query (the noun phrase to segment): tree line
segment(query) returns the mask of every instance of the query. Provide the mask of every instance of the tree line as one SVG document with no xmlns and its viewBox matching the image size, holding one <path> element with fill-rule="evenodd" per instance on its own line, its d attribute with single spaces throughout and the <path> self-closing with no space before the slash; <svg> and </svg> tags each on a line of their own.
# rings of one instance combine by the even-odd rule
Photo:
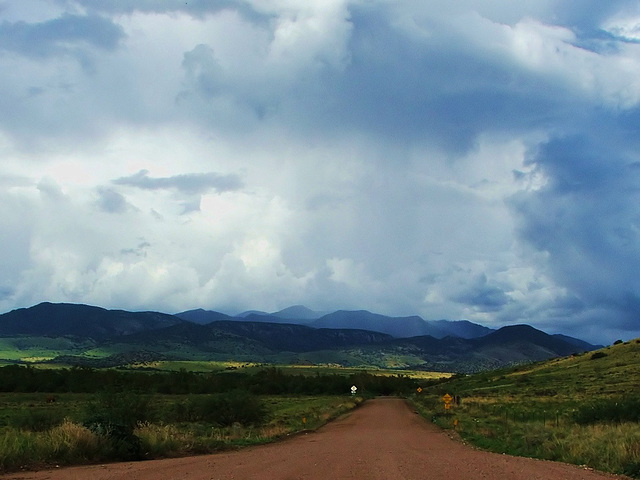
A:
<svg viewBox="0 0 640 480">
<path fill-rule="evenodd" d="M 414 392 L 418 386 L 424 387 L 427 382 L 414 379 L 404 375 L 375 375 L 364 371 L 347 375 L 318 373 L 314 375 L 290 374 L 274 367 L 267 367 L 254 373 L 238 372 L 202 373 L 188 371 L 184 369 L 173 372 L 139 372 L 110 369 L 96 369 L 85 367 L 76 367 L 60 369 L 42 369 L 20 365 L 0 366 L 0 392 L 93 393 L 105 390 L 168 394 L 205 394 L 231 392 L 241 390 L 258 395 L 340 395 L 349 393 L 352 386 L 356 386 L 358 395 L 404 395 Z"/>
</svg>

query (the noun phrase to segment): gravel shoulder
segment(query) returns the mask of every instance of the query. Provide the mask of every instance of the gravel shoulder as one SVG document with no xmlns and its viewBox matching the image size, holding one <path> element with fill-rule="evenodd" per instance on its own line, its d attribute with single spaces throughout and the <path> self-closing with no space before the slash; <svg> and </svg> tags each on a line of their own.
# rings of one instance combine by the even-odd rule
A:
<svg viewBox="0 0 640 480">
<path fill-rule="evenodd" d="M 298 435 L 277 443 L 217 454 L 194 457 L 65 468 L 35 472 L 22 472 L 0 476 L 0 480 L 113 480 L 117 479 L 138 480 L 209 480 L 336 479 L 398 480 L 430 479 L 465 480 L 471 479 L 548 480 L 583 480 L 622 479 L 626 477 L 605 474 L 572 465 L 484 452 L 463 444 L 414 413 L 402 399 L 382 398 L 369 401 L 348 415 L 327 425 L 315 432 Z"/>
</svg>

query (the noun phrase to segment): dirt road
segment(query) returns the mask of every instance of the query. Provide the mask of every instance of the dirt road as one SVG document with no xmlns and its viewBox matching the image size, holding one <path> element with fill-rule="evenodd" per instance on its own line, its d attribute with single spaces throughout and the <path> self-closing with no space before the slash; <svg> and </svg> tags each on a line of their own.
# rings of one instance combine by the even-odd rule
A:
<svg viewBox="0 0 640 480">
<path fill-rule="evenodd" d="M 139 480 L 230 480 L 349 479 L 370 480 L 434 479 L 459 480 L 491 479 L 526 480 L 590 480 L 620 478 L 591 471 L 579 467 L 556 463 L 481 452 L 454 440 L 410 410 L 402 399 L 376 399 L 367 403 L 346 417 L 332 423 L 313 433 L 303 434 L 278 443 L 226 453 L 187 458 L 69 468 L 37 472 L 23 472 L 10 475 L 0 476 L 0 480 L 112 480 L 116 479 Z"/>
</svg>

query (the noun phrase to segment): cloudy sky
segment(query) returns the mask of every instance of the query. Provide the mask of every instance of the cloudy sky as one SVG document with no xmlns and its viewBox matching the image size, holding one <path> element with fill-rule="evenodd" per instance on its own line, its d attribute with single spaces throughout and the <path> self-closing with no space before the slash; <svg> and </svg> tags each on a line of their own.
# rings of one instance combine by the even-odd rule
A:
<svg viewBox="0 0 640 480">
<path fill-rule="evenodd" d="M 111 308 L 176 312 L 199 307 L 234 314 L 247 309 L 274 311 L 298 303 L 316 310 L 363 309 L 394 316 L 417 314 L 426 319 L 467 319 L 493 327 L 520 322 L 601 342 L 640 337 L 640 1 L 478 0 L 304 0 L 0 0 L 0 312 L 45 301 L 86 303 Z"/>
</svg>

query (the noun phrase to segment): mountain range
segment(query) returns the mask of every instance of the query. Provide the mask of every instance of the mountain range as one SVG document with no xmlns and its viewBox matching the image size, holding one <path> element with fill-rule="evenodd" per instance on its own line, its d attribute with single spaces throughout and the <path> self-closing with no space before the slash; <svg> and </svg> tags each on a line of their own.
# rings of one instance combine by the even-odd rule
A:
<svg viewBox="0 0 640 480">
<path fill-rule="evenodd" d="M 302 306 L 295 306 L 273 313 L 249 311 L 236 316 L 201 309 L 182 312 L 174 315 L 156 312 L 131 312 L 78 304 L 57 304 L 45 302 L 32 307 L 19 309 L 0 315 L 0 359 L 19 359 L 36 356 L 39 360 L 98 366 L 122 365 L 133 362 L 166 359 L 197 360 L 233 360 L 249 362 L 303 364 L 340 364 L 346 366 L 370 366 L 465 372 L 470 372 L 517 363 L 541 360 L 601 348 L 578 339 L 562 335 L 550 335 L 527 325 L 514 325 L 495 330 L 467 321 L 427 321 L 418 316 L 391 317 L 360 310 L 354 311 L 316 312 Z M 56 338 L 56 347 L 43 352 L 52 341 Z"/>
<path fill-rule="evenodd" d="M 447 336 L 452 336 L 466 338 L 476 338 L 490 333 L 495 330 L 464 320 L 454 321 L 443 320 L 431 321 L 425 320 L 418 316 L 400 317 L 391 317 L 362 310 L 349 311 L 345 310 L 339 310 L 331 313 L 315 312 L 303 306 L 298 305 L 273 313 L 269 313 L 257 311 L 247 311 L 233 317 L 219 312 L 199 309 L 175 314 L 181 319 L 200 324 L 206 324 L 216 321 L 225 320 L 230 321 L 253 322 L 306 325 L 314 328 L 355 329 L 366 330 L 383 333 L 399 338 L 427 335 L 442 339 Z"/>
</svg>

